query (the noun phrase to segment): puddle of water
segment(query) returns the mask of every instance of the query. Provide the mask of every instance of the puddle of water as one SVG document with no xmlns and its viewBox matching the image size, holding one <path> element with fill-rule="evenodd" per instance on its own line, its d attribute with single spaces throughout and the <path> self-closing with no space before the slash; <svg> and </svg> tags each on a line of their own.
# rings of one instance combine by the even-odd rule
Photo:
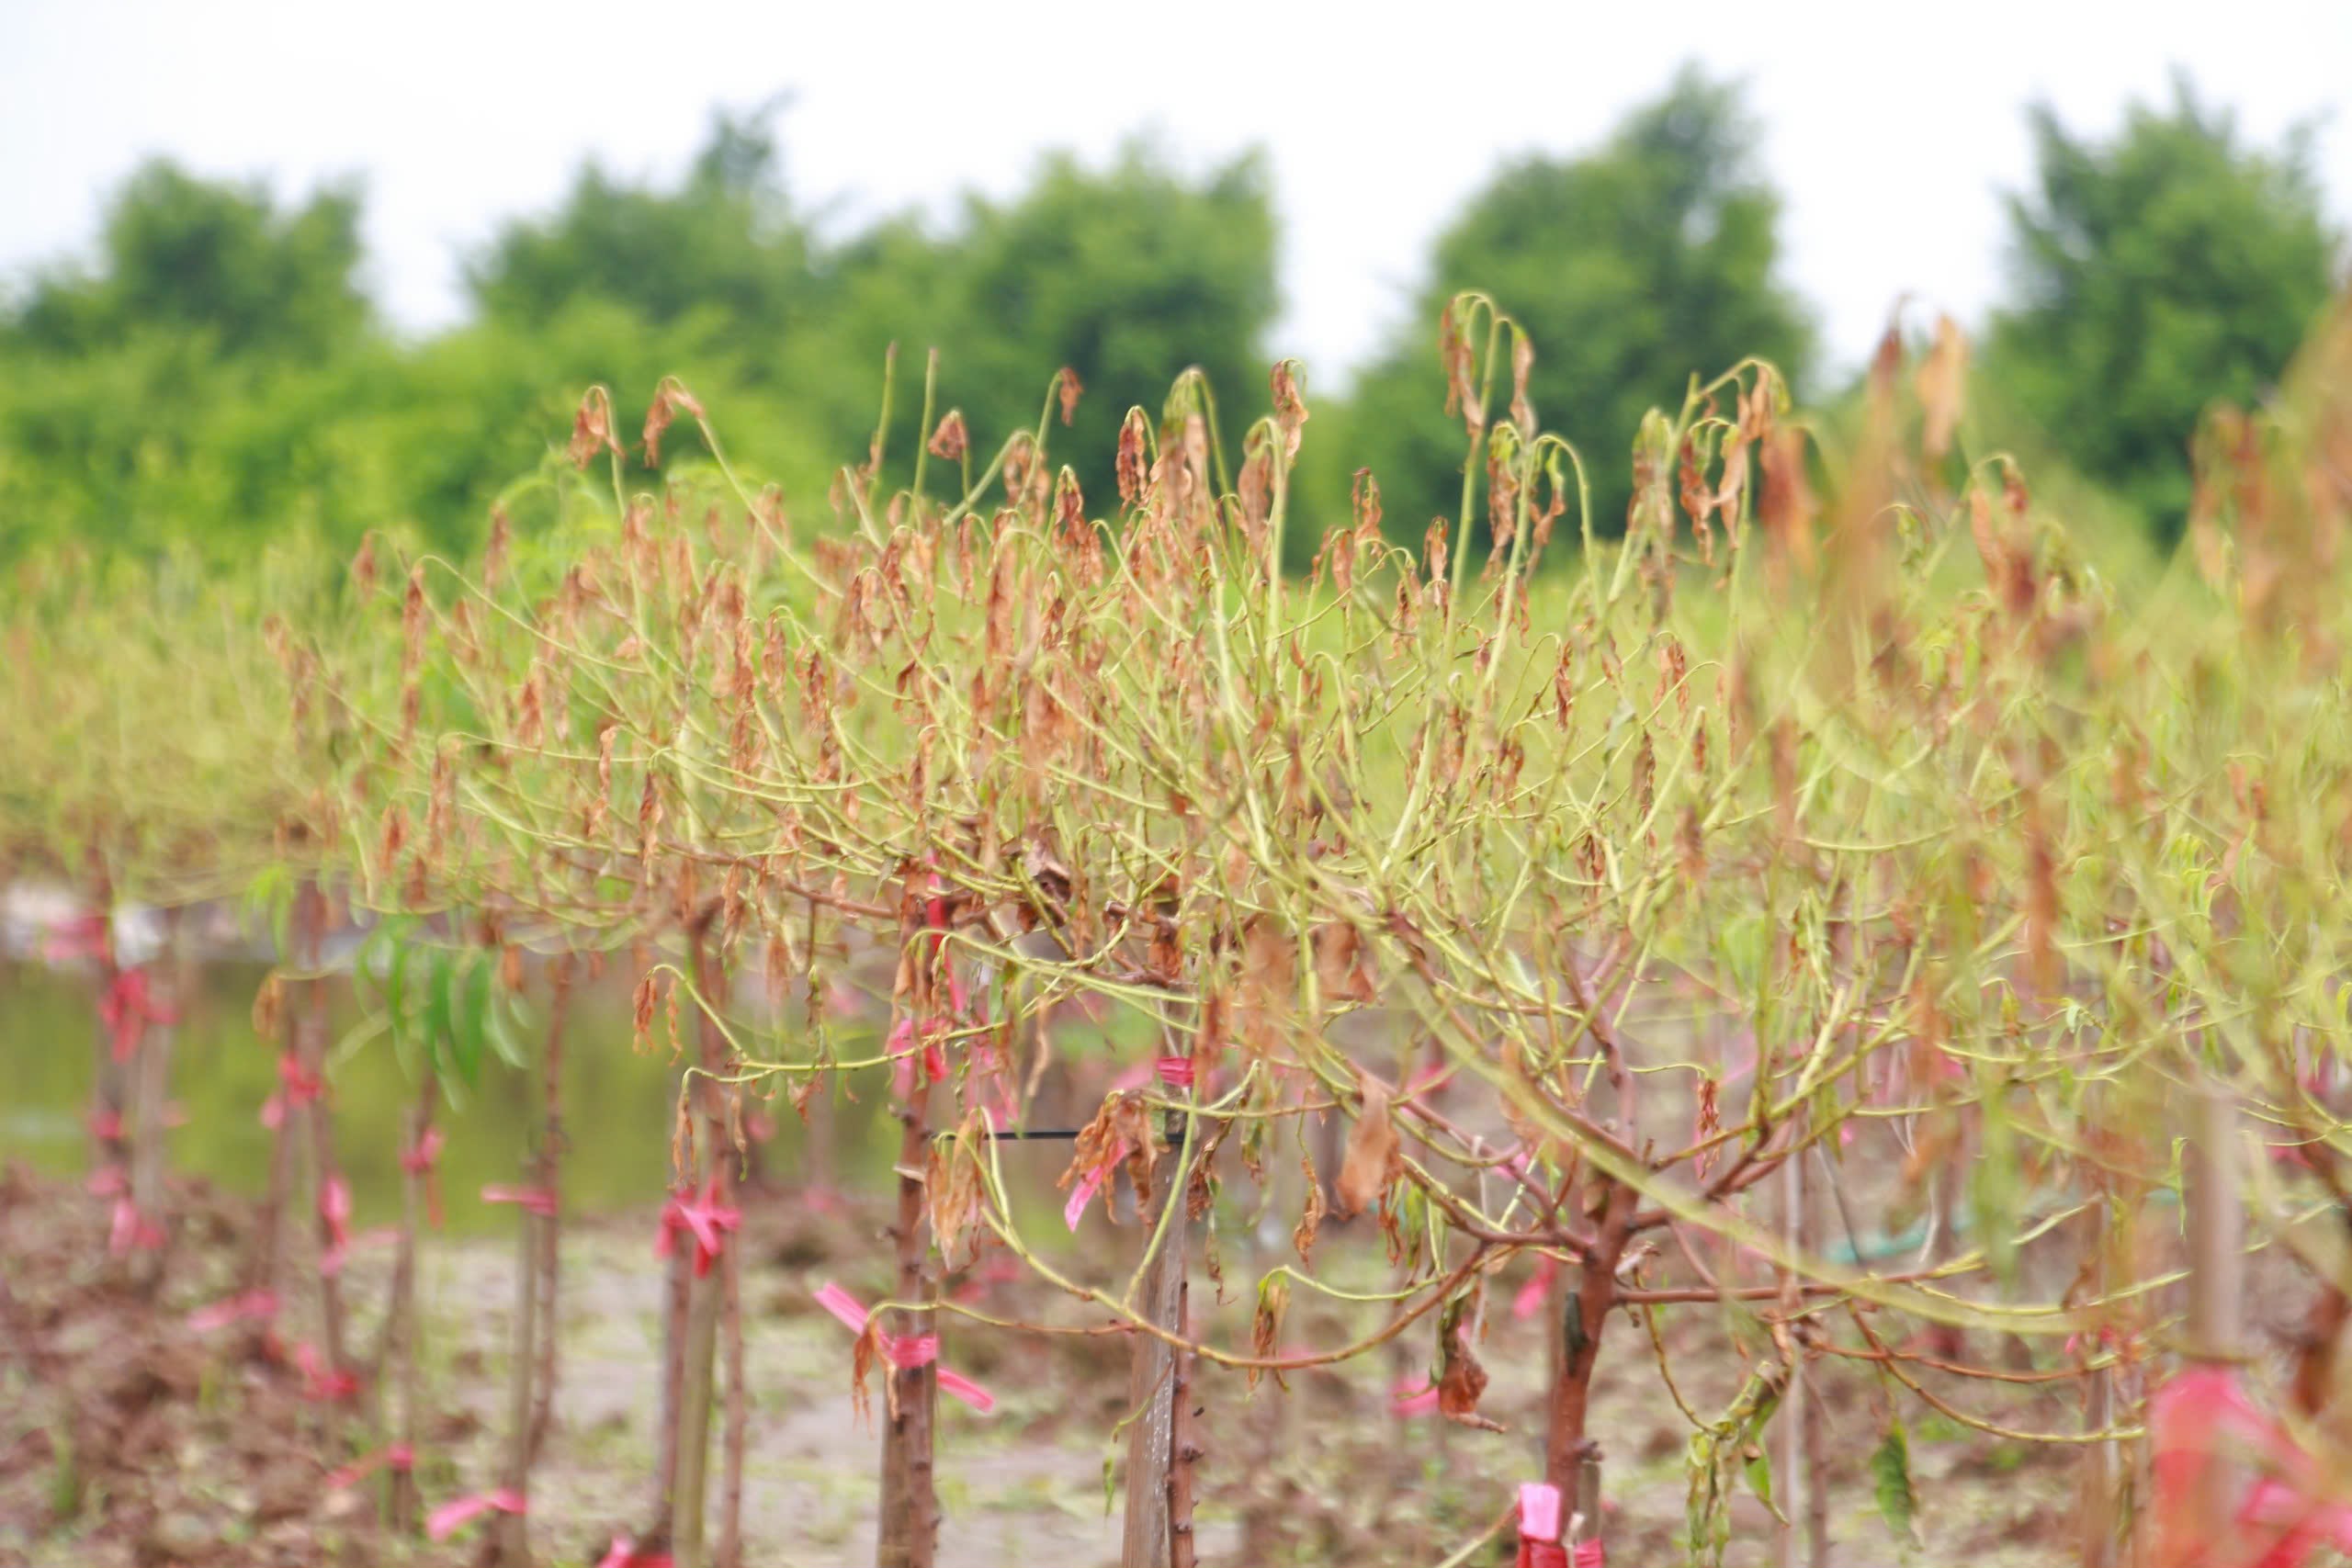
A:
<svg viewBox="0 0 2352 1568">
<path fill-rule="evenodd" d="M 652 1201 L 666 1184 L 674 1088 L 667 1053 L 635 1054 L 627 991 L 609 983 L 577 991 L 566 1043 L 563 1113 L 570 1146 L 564 1179 L 568 1205 L 587 1213 Z M 171 1168 L 206 1177 L 230 1191 L 258 1195 L 267 1185 L 273 1134 L 258 1122 L 259 1106 L 277 1089 L 276 1048 L 253 1033 L 251 1001 L 267 969 L 258 963 L 209 963 L 180 1007 L 171 1092 L 187 1119 L 171 1135 Z M 22 1160 L 49 1174 L 74 1175 L 86 1170 L 89 1148 L 85 1124 L 94 1068 L 95 995 L 89 976 L 31 963 L 0 964 L 0 1160 Z M 526 1075 L 492 1058 L 460 1106 L 443 1105 L 440 1175 L 450 1229 L 463 1234 L 510 1229 L 511 1211 L 480 1202 L 481 1186 L 519 1180 L 534 1116 Z M 415 1089 L 380 1036 L 343 1058 L 331 1072 L 338 1147 L 360 1225 L 385 1224 L 397 1216 L 401 1181 L 396 1156 Z M 858 1100 L 839 1105 L 836 1146 L 843 1152 L 845 1182 L 886 1180 L 896 1128 L 882 1112 L 880 1080 L 857 1084 Z M 780 1135 L 768 1150 L 775 1168 L 793 1169 L 804 1139 L 797 1120 L 781 1098 L 770 1108 Z M 339 1040 L 361 1020 L 345 987 L 336 986 L 331 1038 Z"/>
</svg>

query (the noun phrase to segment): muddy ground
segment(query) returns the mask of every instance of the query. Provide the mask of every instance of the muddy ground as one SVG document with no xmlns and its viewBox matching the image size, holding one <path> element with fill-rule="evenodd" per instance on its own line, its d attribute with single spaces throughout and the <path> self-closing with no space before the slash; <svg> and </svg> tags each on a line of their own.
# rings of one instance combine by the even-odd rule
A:
<svg viewBox="0 0 2352 1568">
<path fill-rule="evenodd" d="M 470 1534 L 435 1547 L 384 1529 L 374 1483 L 334 1491 L 327 1473 L 378 1443 L 364 1411 L 306 1399 L 303 1376 L 246 1327 L 198 1333 L 189 1312 L 231 1292 L 252 1222 L 250 1206 L 197 1185 L 182 1189 L 165 1285 L 153 1303 L 130 1293 L 107 1253 L 107 1207 L 72 1184 L 12 1169 L 0 1184 L 0 1564 L 54 1568 L 473 1562 L 481 1550 Z M 1510 1317 L 1508 1280 L 1496 1293 L 1483 1354 L 1493 1379 L 1484 1410 L 1510 1429 L 1493 1434 L 1390 1412 L 1393 1382 L 1422 1372 L 1428 1333 L 1344 1371 L 1294 1376 L 1289 1399 L 1246 1395 L 1239 1375 L 1204 1371 L 1203 1562 L 1225 1563 L 1433 1563 L 1487 1528 L 1518 1482 L 1536 1475 L 1544 1354 L 1536 1323 Z M 872 1558 L 878 1438 L 853 1412 L 848 1333 L 809 1298 L 830 1278 L 869 1300 L 881 1292 L 880 1217 L 768 1191 L 747 1198 L 745 1311 L 752 1406 L 745 1517 L 747 1561 L 765 1564 L 855 1564 Z M 943 1564 L 1076 1568 L 1118 1561 L 1117 1518 L 1105 1510 L 1105 1467 L 1125 1404 L 1125 1344 L 1114 1337 L 1022 1338 L 950 1325 L 943 1361 L 989 1385 L 1000 1403 L 985 1419 L 949 1404 L 942 1424 Z M 540 1562 L 590 1563 L 646 1506 L 661 1286 L 650 1211 L 568 1224 L 563 1249 L 562 1367 L 557 1427 L 534 1483 L 529 1520 Z M 1882 1517 L 1869 1465 L 1890 1406 L 1866 1369 L 1826 1372 L 1833 1563 L 2043 1563 L 2069 1557 L 2075 1510 L 2071 1451 L 1998 1441 L 1906 1409 L 1920 1514 L 1917 1543 L 1904 1542 Z M 514 1263 L 511 1242 L 432 1238 L 425 1252 L 426 1373 L 435 1416 L 417 1467 L 427 1506 L 492 1484 Z M 1608 1460 L 1610 1561 L 1632 1564 L 1683 1562 L 1689 1426 L 1663 1384 L 1646 1335 L 1623 1315 L 1611 1327 L 1596 1421 Z M 1713 1306 L 1668 1318 L 1666 1347 L 1682 1398 L 1712 1416 L 1735 1394 L 1744 1367 Z M 1027 1280 L 987 1285 L 987 1311 L 1080 1326 L 1082 1308 Z M 1335 1342 L 1365 1324 L 1300 1295 L 1284 1332 L 1285 1346 Z M 365 1343 L 387 1285 L 389 1248 L 361 1249 L 348 1268 Z M 1734 1508 L 1730 1563 L 1771 1561 L 1771 1520 L 1746 1496 Z M 1227 1343 L 1247 1343 L 1250 1289 L 1228 1239 L 1229 1298 L 1210 1326 Z M 2059 1398 L 2022 1394 L 1997 1412 L 2017 1425 L 2064 1430 L 2079 1417 Z M 1084 1251 L 1114 1258 L 1135 1237 L 1098 1222 Z M 314 1322 L 308 1302 L 287 1304 L 288 1340 Z M 1499 1545 L 1469 1561 L 1507 1562 Z"/>
</svg>

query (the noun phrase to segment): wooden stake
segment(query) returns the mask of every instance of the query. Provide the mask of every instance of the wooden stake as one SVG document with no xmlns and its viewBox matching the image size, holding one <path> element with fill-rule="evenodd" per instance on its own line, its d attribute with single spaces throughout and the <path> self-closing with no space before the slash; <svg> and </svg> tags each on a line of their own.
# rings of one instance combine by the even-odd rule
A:
<svg viewBox="0 0 2352 1568">
<path fill-rule="evenodd" d="M 1174 1348 L 1158 1337 L 1136 1333 L 1131 1348 L 1129 1402 L 1132 1410 L 1126 1470 L 1122 1568 L 1169 1568 L 1172 1543 L 1171 1485 L 1179 1379 Z M 1155 1165 L 1152 1200 L 1143 1219 L 1147 1239 L 1164 1231 L 1159 1248 L 1146 1262 L 1136 1306 L 1148 1321 L 1174 1334 L 1182 1331 L 1189 1233 L 1182 1151 L 1182 1120 L 1171 1113 L 1168 1149 Z"/>
</svg>

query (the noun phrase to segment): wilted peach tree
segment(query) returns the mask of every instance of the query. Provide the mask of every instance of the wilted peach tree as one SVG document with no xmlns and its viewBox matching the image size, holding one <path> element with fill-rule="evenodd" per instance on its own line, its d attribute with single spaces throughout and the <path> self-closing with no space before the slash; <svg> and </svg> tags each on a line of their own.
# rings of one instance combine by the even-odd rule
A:
<svg viewBox="0 0 2352 1568">
<path fill-rule="evenodd" d="M 717 1345 L 729 1359 L 719 1561 L 736 1553 L 744 1422 L 734 1228 L 748 1095 L 827 1096 L 846 1072 L 888 1066 L 901 1127 L 892 1295 L 871 1311 L 836 1290 L 859 1389 L 882 1375 L 882 1562 L 933 1560 L 937 1394 L 988 1401 L 955 1371 L 941 1331 L 1128 1334 L 1127 1561 L 1191 1562 L 1200 1403 L 1416 1336 L 1442 1415 L 1481 1427 L 1490 1283 L 1518 1269 L 1553 1342 L 1541 1453 L 1482 1540 L 1517 1527 L 1529 1561 L 1597 1560 L 1604 1503 L 1591 1396 L 1603 1355 L 1649 1361 L 1691 1423 L 1689 1548 L 1720 1554 L 1734 1486 L 1752 1484 L 1824 1539 L 1815 1381 L 1849 1363 L 1877 1383 L 1876 1492 L 1898 1529 L 1916 1507 L 1900 1413 L 1918 1403 L 1988 1433 L 2080 1448 L 2098 1533 L 2120 1527 L 2139 1398 L 2175 1322 L 2177 1280 L 2143 1246 L 2174 1224 L 2173 1089 L 2257 1089 L 2256 1034 L 2322 1053 L 2342 1026 L 2313 1013 L 2334 942 L 2306 883 L 2267 885 L 2267 991 L 2211 921 L 2214 880 L 2256 875 L 2278 796 L 2229 746 L 2254 746 L 2325 688 L 2308 662 L 2271 687 L 2233 683 L 2211 667 L 2242 624 L 2208 602 L 2199 647 L 2127 615 L 2005 461 L 1961 441 L 1962 345 L 1946 331 L 1910 375 L 1891 335 L 1849 428 L 1800 420 L 1769 367 L 1743 364 L 1644 423 L 1623 541 L 1601 541 L 1573 448 L 1542 430 L 1523 391 L 1532 347 L 1481 297 L 1449 312 L 1442 360 L 1467 443 L 1460 506 L 1409 552 L 1389 544 L 1370 475 L 1304 582 L 1279 570 L 1307 406 L 1294 366 L 1275 369 L 1271 409 L 1227 450 L 1198 377 L 1122 428 L 1115 506 L 1095 507 L 1048 447 L 1080 388 L 1059 376 L 1038 422 L 984 455 L 926 384 L 925 446 L 908 461 L 875 446 L 834 488 L 839 527 L 810 536 L 734 476 L 691 393 L 664 383 L 642 439 L 698 424 L 709 465 L 640 494 L 605 395 L 583 402 L 573 446 L 606 521 L 533 544 L 531 570 L 489 575 L 420 561 L 401 592 L 418 671 L 451 694 L 406 741 L 373 871 L 481 931 L 631 957 L 641 1033 L 676 1042 L 673 1298 L 655 1505 L 633 1548 L 699 1562 Z M 1079 1131 L 1064 1183 L 1071 1213 L 1131 1188 L 1140 1222 L 1123 1279 L 1092 1279 L 1025 1234 L 1003 1152 L 1026 1123 L 1051 1018 L 1083 1000 L 1140 1059 Z M 1297 1261 L 1262 1269 L 1248 1342 L 1220 1338 L 1185 1298 L 1196 1265 L 1223 1287 L 1218 1220 L 1295 1202 Z M 942 1274 L 984 1245 L 1009 1252 L 1074 1304 L 1039 1320 L 939 1298 Z M 1718 1408 L 1690 1402 L 1662 1320 L 1681 1305 L 1720 1323 L 1745 1382 Z M 873 951 L 894 969 L 877 1043 L 829 1025 L 820 995 L 853 954 Z M 1389 1282 L 1358 1290 L 1315 1252 L 1332 1213 L 1374 1218 Z M 1299 1292 L 1329 1293 L 1361 1331 L 1306 1344 L 1285 1326 Z M 809 998 L 787 1034 L 737 1000 L 751 976 Z M 2335 730 L 2306 726 L 2318 799 L 2341 784 Z"/>
<path fill-rule="evenodd" d="M 321 1398 L 371 1411 L 408 1520 L 416 1489 L 415 1258 L 438 1116 L 487 1052 L 540 1087 L 514 1200 L 522 1216 L 510 1428 L 496 1484 L 435 1511 L 442 1530 L 494 1515 L 497 1555 L 520 1561 L 530 1476 L 555 1404 L 560 1089 L 574 977 L 622 965 L 642 1045 L 679 1062 L 653 1494 L 606 1561 L 739 1562 L 749 1396 L 741 1327 L 738 1182 L 776 1096 L 808 1112 L 866 1072 L 887 1082 L 900 1127 L 886 1301 L 833 1288 L 854 1395 L 881 1428 L 879 1561 L 935 1558 L 942 1393 L 985 1412 L 990 1396 L 957 1371 L 946 1334 L 1125 1335 L 1125 1560 L 1194 1559 L 1203 1408 L 1407 1341 L 1428 1357 L 1427 1398 L 1494 1448 L 1492 1520 L 1449 1560 L 1515 1531 L 1523 1562 L 1599 1562 L 1606 1506 L 1596 1374 L 1645 1362 L 1690 1424 L 1687 1546 L 1718 1557 L 1744 1484 L 1824 1547 L 1823 1381 L 1845 1375 L 1869 1397 L 1876 1496 L 1898 1531 L 1912 1528 L 1905 1414 L 2081 1455 L 2086 1556 L 2104 1562 L 2150 1507 L 2179 1562 L 2227 1537 L 2295 1560 L 2349 1520 L 2337 1450 L 2335 1338 L 2345 1316 L 2342 871 L 2352 805 L 2341 701 L 2347 375 L 2339 322 L 2290 397 L 2204 439 L 2197 553 L 2210 585 L 2176 574 L 2128 592 L 2106 581 L 2005 457 L 1972 449 L 1962 344 L 1948 326 L 1915 367 L 1891 333 L 1850 419 L 1802 417 L 1768 366 L 1700 383 L 1638 432 L 1634 501 L 1612 539 L 1585 506 L 1581 459 L 1525 395 L 1533 346 L 1476 294 L 1448 312 L 1440 365 L 1465 429 L 1459 502 L 1411 550 L 1362 475 L 1306 581 L 1280 570 L 1308 407 L 1295 366 L 1229 446 L 1204 382 L 1121 429 L 1114 503 L 1048 454 L 1082 389 L 1056 377 L 1036 425 L 977 449 L 925 377 L 922 447 L 906 457 L 878 436 L 835 484 L 833 526 L 798 527 L 729 464 L 703 411 L 674 381 L 658 388 L 635 452 L 593 390 L 564 458 L 506 497 L 484 559 L 394 558 L 373 544 L 353 566 L 379 615 L 289 615 L 169 700 L 193 637 L 112 645 L 56 581 L 10 645 L 154 656 L 146 720 L 94 685 L 6 687 L 12 733 L 72 714 L 0 790 L 10 863 L 193 896 L 243 887 L 277 915 L 281 969 L 256 1022 L 284 1041 L 274 1210 L 311 1166 L 324 1350 Z M 415 1081 L 401 1250 L 374 1352 L 345 1345 L 337 1259 L 349 1217 L 334 1163 L 321 952 L 332 905 L 359 916 L 359 987 Z M 1070 1136 L 1062 1208 L 1071 1226 L 1099 1201 L 1132 1232 L 1115 1272 L 1070 1261 L 1025 1220 L 1016 1139 Z M 1548 1351 L 1539 1449 L 1487 1415 L 1492 1296 L 1542 1318 Z M 2228 1370 L 2253 1347 L 2235 1305 L 2249 1267 L 2311 1304 L 2296 1377 L 2273 1399 Z M 1080 1127 L 1035 1125 L 1060 1020 L 1090 1013 L 1127 1060 Z M 981 1250 L 1018 1260 L 1060 1305 L 1017 1314 L 941 1289 Z M 1222 1237 L 1288 1229 L 1297 1261 L 1228 1281 Z M 1728 1394 L 1704 1398 L 1668 1308 L 1721 1337 Z M 268 1316 L 285 1273 L 266 1225 L 250 1292 L 209 1314 Z M 827 1000 L 867 959 L 888 976 L 870 1029 Z M 692 424 L 707 458 L 669 464 L 657 489 L 634 460 Z M 1246 1334 L 1189 1293 L 1195 1276 L 1250 1308 Z M 707 1536 L 710 1428 L 720 1418 L 718 1527 Z"/>
<path fill-rule="evenodd" d="M 0 628 L 6 674 L 0 687 L 0 734 L 7 738 L 8 782 L 0 787 L 0 878 L 53 882 L 72 890 L 81 908 L 41 934 L 40 951 L 50 961 L 87 965 L 96 982 L 91 1107 L 91 1190 L 107 1201 L 107 1248 L 142 1293 L 159 1289 L 172 1237 L 172 1204 L 165 1183 L 167 1134 L 181 1114 L 170 1093 L 180 988 L 198 959 L 181 936 L 185 910 L 235 898 L 287 861 L 286 824 L 304 810 L 300 721 L 270 650 L 248 630 L 281 606 L 310 597 L 320 557 L 297 545 L 266 552 L 238 580 L 213 578 L 187 560 L 103 564 L 69 548 L 17 561 Z"/>
</svg>

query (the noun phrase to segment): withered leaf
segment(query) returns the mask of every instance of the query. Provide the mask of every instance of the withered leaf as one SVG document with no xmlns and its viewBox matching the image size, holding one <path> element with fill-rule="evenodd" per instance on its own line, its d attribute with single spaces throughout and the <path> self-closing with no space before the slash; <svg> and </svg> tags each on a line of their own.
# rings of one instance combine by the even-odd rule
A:
<svg viewBox="0 0 2352 1568">
<path fill-rule="evenodd" d="M 1385 1085 L 1368 1075 L 1361 1075 L 1363 1105 L 1349 1138 L 1336 1188 L 1340 1217 L 1349 1218 L 1379 1202 L 1399 1168 L 1397 1134 L 1389 1112 L 1391 1095 Z"/>
</svg>

